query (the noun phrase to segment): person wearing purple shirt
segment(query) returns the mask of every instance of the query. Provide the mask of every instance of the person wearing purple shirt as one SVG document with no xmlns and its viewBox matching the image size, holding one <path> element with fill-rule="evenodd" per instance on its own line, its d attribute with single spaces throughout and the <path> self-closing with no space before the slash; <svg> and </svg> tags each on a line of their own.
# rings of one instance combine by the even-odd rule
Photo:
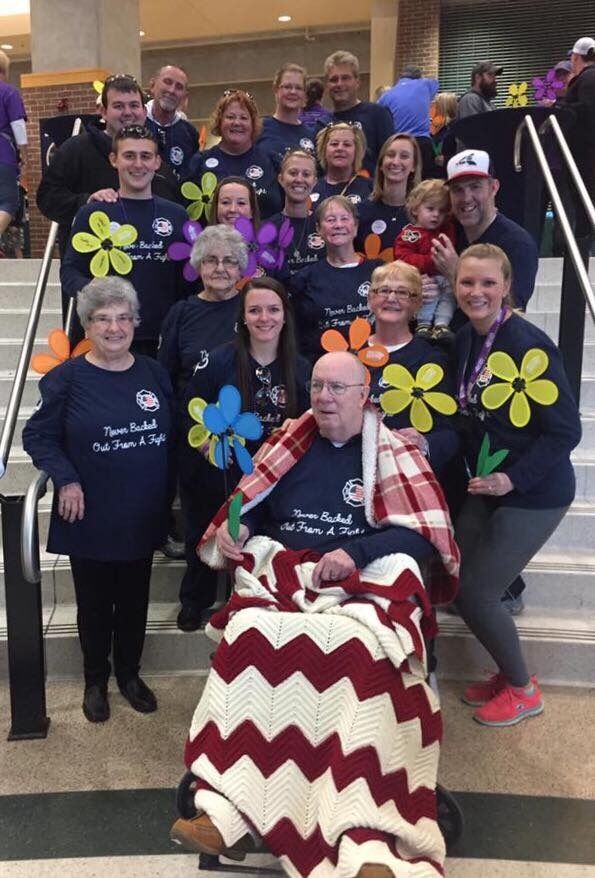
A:
<svg viewBox="0 0 595 878">
<path fill-rule="evenodd" d="M 0 51 L 0 235 L 4 234 L 18 210 L 19 198 L 18 188 L 19 162 L 23 165 L 26 159 L 27 136 L 25 126 L 26 114 L 20 91 L 7 82 L 10 61 L 7 55 Z"/>
</svg>

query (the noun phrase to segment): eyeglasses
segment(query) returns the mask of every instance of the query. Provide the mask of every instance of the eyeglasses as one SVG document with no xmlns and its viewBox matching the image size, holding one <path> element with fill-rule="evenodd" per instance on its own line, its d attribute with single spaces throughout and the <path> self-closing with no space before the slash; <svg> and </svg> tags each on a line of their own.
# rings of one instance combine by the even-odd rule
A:
<svg viewBox="0 0 595 878">
<path fill-rule="evenodd" d="M 372 288 L 371 292 L 382 299 L 388 299 L 392 293 L 398 301 L 403 301 L 414 300 L 418 298 L 418 294 L 405 289 L 396 289 L 383 286 L 384 287 Z"/>
<path fill-rule="evenodd" d="M 307 388 L 309 392 L 318 394 L 321 393 L 325 386 L 326 386 L 330 394 L 335 397 L 344 395 L 347 389 L 351 387 L 358 387 L 365 386 L 363 382 L 349 384 L 337 381 L 326 381 L 314 379 L 307 383 Z"/>
<path fill-rule="evenodd" d="M 201 264 L 205 265 L 211 268 L 217 268 L 220 264 L 225 269 L 237 268 L 239 265 L 239 261 L 233 257 L 225 256 L 221 259 L 213 255 L 204 257 L 201 261 Z"/>
<path fill-rule="evenodd" d="M 104 315 L 93 316 L 89 318 L 89 321 L 101 328 L 105 328 L 109 326 L 114 322 L 120 326 L 126 326 L 133 322 L 134 318 L 132 314 L 123 314 L 114 316 L 116 317 Z"/>
</svg>

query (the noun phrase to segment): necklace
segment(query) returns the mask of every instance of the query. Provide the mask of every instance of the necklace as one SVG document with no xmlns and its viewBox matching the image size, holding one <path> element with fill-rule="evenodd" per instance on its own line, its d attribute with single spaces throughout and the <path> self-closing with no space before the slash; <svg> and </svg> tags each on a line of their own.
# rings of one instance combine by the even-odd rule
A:
<svg viewBox="0 0 595 878">
<path fill-rule="evenodd" d="M 495 339 L 496 335 L 504 320 L 508 312 L 506 307 L 502 306 L 496 318 L 492 324 L 486 336 L 477 359 L 473 368 L 468 382 L 465 385 L 465 373 L 467 365 L 464 367 L 458 392 L 458 399 L 460 408 L 463 412 L 467 407 L 473 388 L 487 360 Z"/>
</svg>

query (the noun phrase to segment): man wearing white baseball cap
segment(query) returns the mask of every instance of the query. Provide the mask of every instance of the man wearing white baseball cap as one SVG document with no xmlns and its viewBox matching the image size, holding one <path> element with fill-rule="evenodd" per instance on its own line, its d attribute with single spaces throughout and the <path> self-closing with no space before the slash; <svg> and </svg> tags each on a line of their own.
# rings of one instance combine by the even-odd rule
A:
<svg viewBox="0 0 595 878">
<path fill-rule="evenodd" d="M 447 182 L 450 192 L 452 214 L 457 222 L 456 249 L 445 235 L 441 235 L 433 241 L 433 257 L 437 270 L 450 278 L 453 283 L 459 253 L 472 243 L 492 243 L 502 248 L 511 262 L 513 277 L 511 292 L 516 306 L 524 310 L 533 290 L 538 264 L 538 251 L 533 239 L 525 229 L 499 212 L 494 201 L 500 184 L 494 176 L 489 154 L 480 149 L 466 149 L 453 156 L 447 164 Z"/>
</svg>

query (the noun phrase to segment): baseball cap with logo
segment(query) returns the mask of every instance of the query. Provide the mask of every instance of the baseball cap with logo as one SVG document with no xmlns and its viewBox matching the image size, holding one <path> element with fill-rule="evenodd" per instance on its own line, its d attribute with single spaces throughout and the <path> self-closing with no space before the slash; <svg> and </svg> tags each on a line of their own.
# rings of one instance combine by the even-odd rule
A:
<svg viewBox="0 0 595 878">
<path fill-rule="evenodd" d="M 488 153 L 482 150 L 474 149 L 466 149 L 453 156 L 449 161 L 447 165 L 447 183 L 464 176 L 486 177 L 487 178 L 493 177 L 493 171 L 489 155 Z"/>
<path fill-rule="evenodd" d="M 504 67 L 488 60 L 484 61 L 480 61 L 475 63 L 472 69 L 472 77 L 485 73 L 501 76 L 503 72 Z"/>
<path fill-rule="evenodd" d="M 577 40 L 572 49 L 572 53 L 584 56 L 590 55 L 595 55 L 595 40 L 589 37 L 584 37 Z"/>
</svg>

